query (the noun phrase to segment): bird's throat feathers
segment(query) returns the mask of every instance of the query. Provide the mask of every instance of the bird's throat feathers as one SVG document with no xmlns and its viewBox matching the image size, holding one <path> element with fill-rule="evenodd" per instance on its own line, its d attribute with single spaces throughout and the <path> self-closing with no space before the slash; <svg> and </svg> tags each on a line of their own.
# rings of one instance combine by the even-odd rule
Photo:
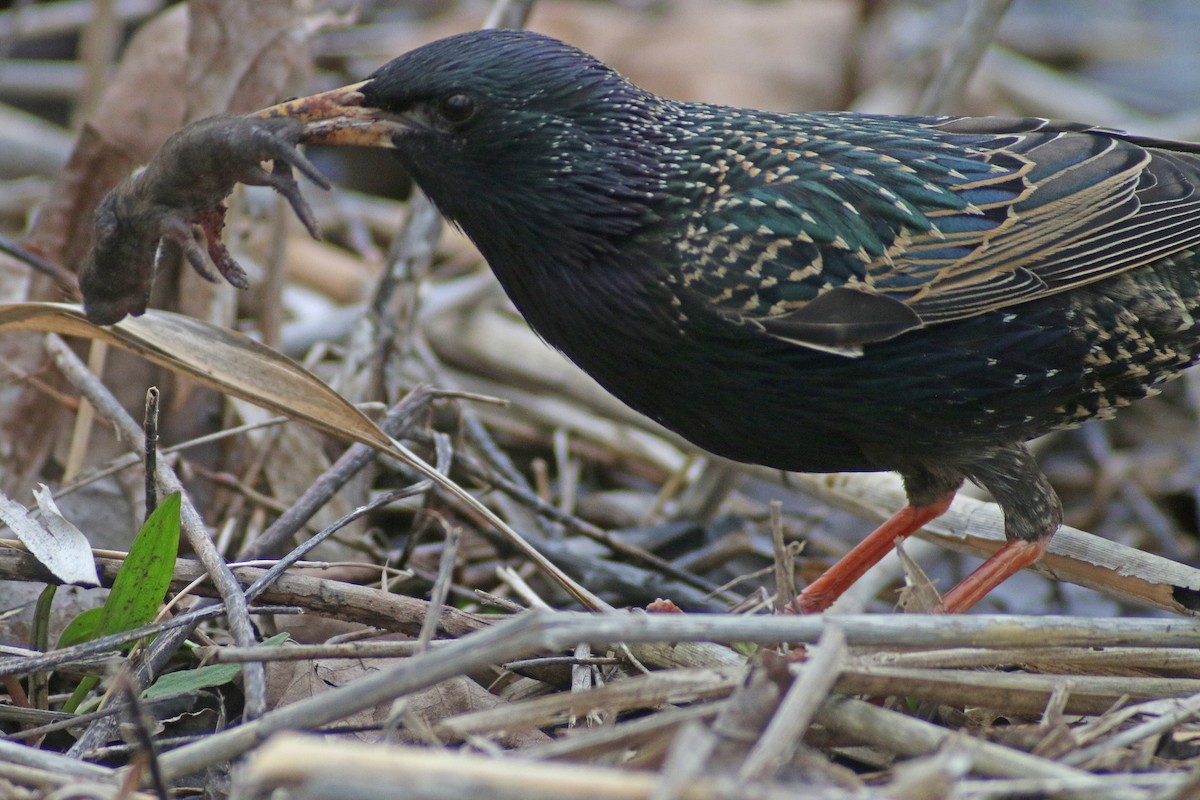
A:
<svg viewBox="0 0 1200 800">
<path fill-rule="evenodd" d="M 414 161 L 412 167 L 421 185 L 448 218 L 452 219 L 474 238 L 502 235 L 530 236 L 551 235 L 572 240 L 580 247 L 611 247 L 611 239 L 632 233 L 657 220 L 655 209 L 667 195 L 668 150 L 657 145 L 654 138 L 635 128 L 648 124 L 636 115 L 615 113 L 610 106 L 603 119 L 581 120 L 560 114 L 523 112 L 527 118 L 498 126 L 494 134 L 464 141 L 455 157 L 435 166 L 436 174 L 428 162 Z"/>
<path fill-rule="evenodd" d="M 663 208 L 670 203 L 668 187 L 672 151 L 658 144 L 647 109 L 638 106 L 639 98 L 630 98 L 627 105 L 609 105 L 603 119 L 579 119 L 563 114 L 561 102 L 555 106 L 557 113 L 532 114 L 521 124 L 507 125 L 505 133 L 482 141 L 477 136 L 451 161 L 441 164 L 437 174 L 422 174 L 427 165 L 411 164 L 420 184 L 442 213 L 470 237 L 511 292 L 516 280 L 587 281 L 582 272 L 602 269 L 634 251 L 660 221 Z"/>
</svg>

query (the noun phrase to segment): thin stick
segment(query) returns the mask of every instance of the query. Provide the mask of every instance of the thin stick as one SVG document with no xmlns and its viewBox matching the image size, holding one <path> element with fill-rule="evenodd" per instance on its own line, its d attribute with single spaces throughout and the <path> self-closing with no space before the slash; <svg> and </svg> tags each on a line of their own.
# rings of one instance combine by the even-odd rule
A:
<svg viewBox="0 0 1200 800">
<path fill-rule="evenodd" d="M 462 537 L 462 527 L 454 526 L 447 531 L 439 565 L 438 573 L 430 597 L 430 604 L 417 641 L 418 653 L 427 649 L 437 630 L 441 610 L 449 593 Z"/>
<path fill-rule="evenodd" d="M 49 260 L 4 236 L 0 236 L 0 252 L 8 255 L 32 268 L 36 271 L 50 278 L 68 301 L 79 302 L 81 297 L 76 275 L 55 262 Z M 0 25 L 0 31 L 4 26 Z"/>
<path fill-rule="evenodd" d="M 822 703 L 833 689 L 847 656 L 847 647 L 844 633 L 835 623 L 827 628 L 820 641 L 813 649 L 773 714 L 766 728 L 744 760 L 738 772 L 739 778 L 746 781 L 771 779 L 791 759 Z"/>
<path fill-rule="evenodd" d="M 1105 753 L 1131 746 L 1150 737 L 1156 737 L 1175 727 L 1195 718 L 1200 712 L 1200 696 L 1194 696 L 1181 702 L 1178 708 L 1123 731 L 1100 743 L 1065 754 L 1059 761 L 1072 766 L 1080 766 Z"/>
<path fill-rule="evenodd" d="M 143 422 L 143 446 L 145 469 L 145 514 L 148 519 L 157 507 L 158 497 L 155 477 L 157 472 L 159 408 L 160 390 L 152 386 L 146 392 Z"/>
<path fill-rule="evenodd" d="M 69 450 L 67 454 L 63 477 L 64 480 L 71 480 L 80 472 L 87 455 L 96 412 L 85 396 L 80 401 L 73 424 Z M 87 368 L 93 375 L 103 375 L 109 344 L 102 341 L 93 341 L 89 343 Z"/>
<path fill-rule="evenodd" d="M 827 620 L 819 617 L 731 617 L 724 615 L 650 615 L 529 612 L 318 696 L 276 709 L 259 719 L 163 754 L 162 765 L 169 781 L 238 756 L 278 731 L 317 727 L 484 666 L 511 661 L 533 653 L 573 648 L 577 642 L 730 641 L 813 641 L 813 634 L 834 623 L 845 631 L 848 644 L 863 643 L 888 630 L 893 641 L 903 627 L 910 646 L 927 640 L 986 640 L 995 645 L 1010 646 L 1016 642 L 1060 638 L 1097 645 L 1134 640 L 1164 643 L 1194 642 L 1200 627 L 1187 621 L 1148 619 L 1084 620 L 1060 617 L 1017 617 L 985 615 L 958 618 L 850 616 Z M 951 733 L 940 727 L 845 698 L 829 698 L 816 716 L 821 723 L 852 731 L 869 742 L 887 739 L 889 747 L 901 746 L 910 754 L 930 752 L 943 745 Z M 988 774 L 1083 778 L 1087 773 L 998 745 L 982 742 L 969 745 L 977 767 Z"/>
<path fill-rule="evenodd" d="M 923 115 L 947 112 L 957 107 L 960 103 L 968 81 L 977 68 L 1012 0 L 971 0 L 965 12 L 962 24 L 947 49 L 940 67 L 916 104 L 915 113 Z"/>
<path fill-rule="evenodd" d="M 122 696 L 125 706 L 127 722 L 133 733 L 132 737 L 137 747 L 132 763 L 145 762 L 150 774 L 151 784 L 159 798 L 167 800 L 171 797 L 162 773 L 159 761 L 159 753 L 153 732 L 156 723 L 151 720 L 139 699 L 134 680 L 127 670 L 121 670 L 114 681 L 114 689 Z"/>
<path fill-rule="evenodd" d="M 782 517 L 782 503 L 778 500 L 772 500 L 770 504 L 770 527 L 774 557 L 775 593 L 773 600 L 775 610 L 782 614 L 792 598 L 797 597 L 794 576 L 794 560 L 791 549 L 785 541 Z"/>
<path fill-rule="evenodd" d="M 484 29 L 493 28 L 524 28 L 532 8 L 533 0 L 497 0 L 482 26 Z"/>
</svg>

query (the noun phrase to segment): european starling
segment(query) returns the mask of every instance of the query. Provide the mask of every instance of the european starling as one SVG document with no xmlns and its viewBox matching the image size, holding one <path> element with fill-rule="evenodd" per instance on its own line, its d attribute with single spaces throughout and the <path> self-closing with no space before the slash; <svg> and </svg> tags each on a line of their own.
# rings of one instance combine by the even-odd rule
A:
<svg viewBox="0 0 1200 800">
<path fill-rule="evenodd" d="M 1024 443 L 1036 436 L 1098 418 L 1153 392 L 1198 358 L 1200 331 L 1194 316 L 1200 297 L 1200 145 L 1138 137 L 1120 131 L 1041 119 L 889 116 L 842 113 L 778 113 L 673 101 L 647 92 L 575 47 L 535 33 L 503 30 L 466 33 L 429 44 L 387 63 L 365 81 L 260 112 L 305 120 L 304 141 L 388 146 L 445 216 L 469 235 L 531 327 L 624 402 L 706 450 L 730 459 L 794 471 L 896 471 L 903 477 L 909 504 L 794 600 L 799 611 L 822 610 L 903 537 L 944 512 L 965 478 L 988 489 L 1004 513 L 1007 544 L 943 598 L 942 611 L 967 609 L 1010 575 L 1040 558 L 1061 520 L 1061 504 Z"/>
</svg>

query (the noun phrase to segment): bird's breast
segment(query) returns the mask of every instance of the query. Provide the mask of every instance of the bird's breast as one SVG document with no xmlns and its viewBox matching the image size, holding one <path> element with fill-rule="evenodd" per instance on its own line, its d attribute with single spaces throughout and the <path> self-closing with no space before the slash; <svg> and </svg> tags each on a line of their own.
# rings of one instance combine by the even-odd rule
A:
<svg viewBox="0 0 1200 800">
<path fill-rule="evenodd" d="M 687 295 L 665 277 L 671 264 L 648 250 L 633 258 L 562 261 L 548 256 L 534 261 L 492 264 L 505 289 L 534 329 L 625 403 L 706 450 L 731 459 L 795 471 L 817 472 L 894 469 L 922 460 L 971 461 L 984 448 L 1009 445 L 1102 416 L 1145 395 L 1195 360 L 1200 336 L 1191 314 L 1197 298 L 1184 299 L 1173 275 L 1191 266 L 1166 263 L 1032 302 L 914 330 L 884 341 L 867 344 L 858 358 L 813 350 L 718 314 L 704 297 Z"/>
</svg>

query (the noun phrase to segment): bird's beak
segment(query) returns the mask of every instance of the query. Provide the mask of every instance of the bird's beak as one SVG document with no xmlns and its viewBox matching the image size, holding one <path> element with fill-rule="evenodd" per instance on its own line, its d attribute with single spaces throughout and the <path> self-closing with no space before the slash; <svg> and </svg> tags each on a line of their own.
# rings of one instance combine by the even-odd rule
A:
<svg viewBox="0 0 1200 800">
<path fill-rule="evenodd" d="M 313 144 L 356 145 L 387 148 L 394 147 L 394 138 L 412 131 L 413 125 L 400 116 L 388 114 L 380 110 L 364 106 L 361 88 L 367 81 L 363 81 L 321 93 L 284 102 L 257 112 L 255 116 L 266 118 L 288 117 L 303 121 L 305 125 L 301 142 Z"/>
</svg>

